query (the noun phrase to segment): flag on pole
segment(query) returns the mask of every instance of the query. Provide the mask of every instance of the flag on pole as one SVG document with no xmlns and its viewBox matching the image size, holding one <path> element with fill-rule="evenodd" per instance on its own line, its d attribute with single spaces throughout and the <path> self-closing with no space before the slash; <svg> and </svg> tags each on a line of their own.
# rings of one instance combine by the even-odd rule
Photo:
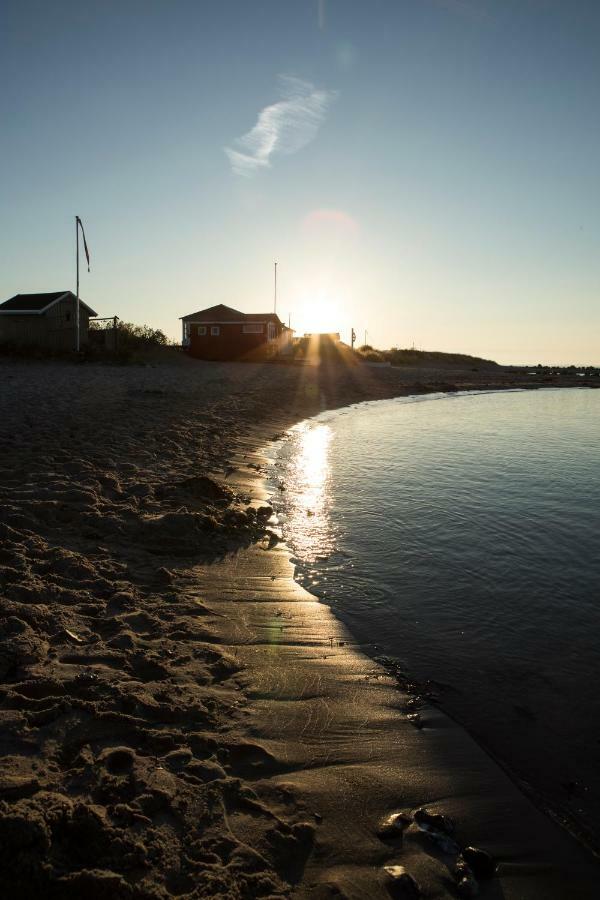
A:
<svg viewBox="0 0 600 900">
<path fill-rule="evenodd" d="M 88 269 L 88 273 L 90 270 L 90 256 L 86 240 L 83 224 L 79 216 L 76 216 L 78 226 L 80 227 L 83 239 L 84 249 L 87 261 Z"/>
</svg>

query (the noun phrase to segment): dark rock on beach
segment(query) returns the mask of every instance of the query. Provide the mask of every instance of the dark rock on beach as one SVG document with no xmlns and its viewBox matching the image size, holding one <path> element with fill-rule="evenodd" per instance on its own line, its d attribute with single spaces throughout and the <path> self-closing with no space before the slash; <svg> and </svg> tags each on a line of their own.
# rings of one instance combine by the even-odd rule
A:
<svg viewBox="0 0 600 900">
<path fill-rule="evenodd" d="M 426 808 L 416 809 L 413 815 L 414 821 L 423 829 L 429 831 L 435 831 L 450 836 L 455 835 L 455 825 L 451 818 L 442 814 L 432 812 Z"/>
<path fill-rule="evenodd" d="M 385 817 L 380 824 L 377 833 L 378 837 L 384 840 L 402 841 L 403 832 L 410 823 L 410 819 L 405 813 L 393 813 Z"/>
<path fill-rule="evenodd" d="M 402 865 L 391 865 L 384 868 L 389 881 L 388 890 L 391 896 L 400 900 L 418 900 L 422 895 L 421 889 L 413 876 Z"/>
<path fill-rule="evenodd" d="M 478 880 L 484 880 L 492 878 L 495 874 L 496 866 L 495 862 L 489 853 L 484 850 L 469 846 L 462 851 L 462 855 L 466 863 L 467 863 Z"/>
</svg>

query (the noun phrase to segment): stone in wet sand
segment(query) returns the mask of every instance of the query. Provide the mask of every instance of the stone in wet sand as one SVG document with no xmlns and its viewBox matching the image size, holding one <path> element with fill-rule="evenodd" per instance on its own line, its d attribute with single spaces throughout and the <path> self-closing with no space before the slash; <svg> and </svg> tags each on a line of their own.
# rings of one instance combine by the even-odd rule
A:
<svg viewBox="0 0 600 900">
<path fill-rule="evenodd" d="M 491 879 L 495 873 L 496 865 L 494 859 L 484 850 L 470 846 L 463 850 L 462 856 L 478 880 Z"/>
<path fill-rule="evenodd" d="M 389 890 L 392 896 L 404 900 L 416 900 L 422 896 L 420 888 L 413 876 L 402 865 L 392 865 L 383 867 L 389 879 Z"/>
<path fill-rule="evenodd" d="M 409 823 L 409 818 L 403 813 L 392 813 L 384 818 L 381 822 L 377 834 L 379 838 L 386 840 L 401 840 L 404 830 Z"/>
</svg>

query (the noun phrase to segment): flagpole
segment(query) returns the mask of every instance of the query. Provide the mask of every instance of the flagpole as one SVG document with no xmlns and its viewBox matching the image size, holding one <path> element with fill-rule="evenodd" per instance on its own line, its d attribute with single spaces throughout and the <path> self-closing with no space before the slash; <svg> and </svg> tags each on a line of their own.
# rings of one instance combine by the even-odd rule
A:
<svg viewBox="0 0 600 900">
<path fill-rule="evenodd" d="M 277 262 L 274 262 L 274 313 L 276 313 L 277 299 Z"/>
<path fill-rule="evenodd" d="M 79 237 L 78 216 L 75 217 L 76 231 L 76 352 L 79 353 L 80 347 L 80 315 L 79 292 Z"/>
</svg>

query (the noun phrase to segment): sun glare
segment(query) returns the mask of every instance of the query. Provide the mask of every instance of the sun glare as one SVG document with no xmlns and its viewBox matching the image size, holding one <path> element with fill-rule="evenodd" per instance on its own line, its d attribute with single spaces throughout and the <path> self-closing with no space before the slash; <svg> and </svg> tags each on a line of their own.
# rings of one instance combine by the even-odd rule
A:
<svg viewBox="0 0 600 900">
<path fill-rule="evenodd" d="M 292 456 L 293 467 L 285 474 L 292 501 L 289 508 L 287 525 L 294 538 L 296 547 L 302 558 L 313 561 L 320 555 L 332 551 L 333 539 L 328 511 L 328 488 L 330 476 L 329 454 L 332 432 L 330 426 L 323 423 L 314 424 L 305 422 L 295 428 L 297 453 Z"/>
<path fill-rule="evenodd" d="M 309 333 L 340 332 L 344 326 L 341 305 L 337 300 L 321 295 L 302 300 L 298 307 L 293 325 L 298 335 Z"/>
</svg>

